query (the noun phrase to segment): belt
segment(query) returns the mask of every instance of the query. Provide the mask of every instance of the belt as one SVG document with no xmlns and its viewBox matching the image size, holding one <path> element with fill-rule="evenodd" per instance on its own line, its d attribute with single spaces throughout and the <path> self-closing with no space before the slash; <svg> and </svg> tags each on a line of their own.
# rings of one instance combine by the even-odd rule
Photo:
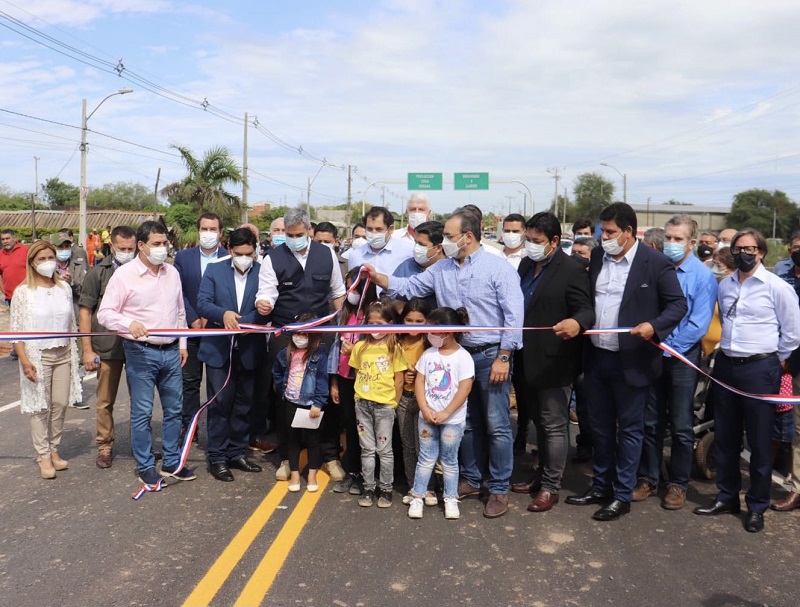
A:
<svg viewBox="0 0 800 607">
<path fill-rule="evenodd" d="M 480 353 L 492 348 L 496 347 L 500 347 L 500 343 L 493 343 L 489 344 L 474 346 L 462 346 L 465 350 L 471 354 L 475 354 Z"/>
<path fill-rule="evenodd" d="M 777 356 L 777 352 L 756 354 L 746 357 L 735 357 L 729 356 L 723 352 L 723 355 L 734 364 L 740 365 L 770 358 L 774 356 Z"/>
<path fill-rule="evenodd" d="M 165 350 L 174 348 L 178 346 L 178 339 L 168 343 L 160 344 L 155 344 L 148 342 L 137 342 L 147 347 L 153 349 L 161 350 Z"/>
</svg>

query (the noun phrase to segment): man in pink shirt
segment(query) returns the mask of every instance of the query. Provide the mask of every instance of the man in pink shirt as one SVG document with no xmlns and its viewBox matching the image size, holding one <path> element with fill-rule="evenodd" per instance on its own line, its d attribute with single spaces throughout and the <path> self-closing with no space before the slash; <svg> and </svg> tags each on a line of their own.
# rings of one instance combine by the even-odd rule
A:
<svg viewBox="0 0 800 607">
<path fill-rule="evenodd" d="M 196 476 L 186 467 L 180 468 L 180 430 L 183 399 L 182 368 L 187 359 L 186 338 L 156 337 L 149 335 L 148 329 L 187 329 L 187 324 L 180 278 L 176 269 L 165 263 L 168 250 L 166 229 L 158 222 L 146 221 L 137 230 L 137 258 L 117 269 L 109 281 L 98 311 L 98 320 L 110 330 L 122 333 L 126 362 L 126 370 L 131 399 L 131 430 L 133 454 L 138 466 L 139 478 L 144 483 L 153 485 L 160 479 L 152 452 L 151 422 L 155 388 L 159 393 L 163 413 L 162 434 L 163 462 L 160 476 L 192 481 Z"/>
</svg>

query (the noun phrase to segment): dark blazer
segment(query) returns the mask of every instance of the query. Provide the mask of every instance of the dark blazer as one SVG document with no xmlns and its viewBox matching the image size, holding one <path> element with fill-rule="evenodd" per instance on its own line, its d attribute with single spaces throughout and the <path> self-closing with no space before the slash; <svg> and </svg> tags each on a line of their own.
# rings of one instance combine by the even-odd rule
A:
<svg viewBox="0 0 800 607">
<path fill-rule="evenodd" d="M 536 289 L 525 311 L 524 326 L 529 327 L 552 326 L 568 318 L 576 320 L 583 330 L 591 328 L 595 319 L 594 304 L 590 294 L 589 274 L 578 262 L 568 256 L 559 248 L 539 279 Z M 552 330 L 523 331 L 523 354 L 525 379 L 528 385 L 537 388 L 550 388 L 566 386 L 572 383 L 581 371 L 582 336 L 567 341 L 557 337 Z M 535 270 L 536 263 L 526 257 L 520 262 L 519 271 L 521 279 Z"/>
<path fill-rule="evenodd" d="M 234 271 L 230 259 L 208 264 L 200 286 L 197 302 L 197 309 L 200 316 L 208 320 L 207 328 L 223 328 L 223 316 L 226 311 L 233 310 L 241 314 L 240 323 L 265 324 L 266 318 L 256 312 L 255 299 L 258 288 L 259 263 L 255 262 L 248 273 L 241 311 L 238 310 L 234 278 Z M 237 337 L 238 350 L 242 366 L 247 370 L 254 370 L 262 363 L 266 354 L 266 342 L 264 334 L 244 334 Z M 198 359 L 215 368 L 223 368 L 230 360 L 230 337 L 223 336 L 215 337 L 201 337 Z"/>
<path fill-rule="evenodd" d="M 202 316 L 197 310 L 197 300 L 202 278 L 200 262 L 200 250 L 199 245 L 191 248 L 182 250 L 177 253 L 174 260 L 174 267 L 178 270 L 181 280 L 187 324 L 189 326 Z"/>
<path fill-rule="evenodd" d="M 655 329 L 654 340 L 660 342 L 667 338 L 687 312 L 688 307 L 677 277 L 674 266 L 664 254 L 639 242 L 624 289 L 618 319 L 618 327 L 632 327 L 648 321 Z M 660 349 L 628 333 L 618 335 L 626 383 L 635 387 L 646 387 L 661 374 L 663 353 Z M 590 272 L 593 302 L 598 275 L 602 267 L 604 252 L 602 247 L 596 247 L 591 253 Z"/>
</svg>

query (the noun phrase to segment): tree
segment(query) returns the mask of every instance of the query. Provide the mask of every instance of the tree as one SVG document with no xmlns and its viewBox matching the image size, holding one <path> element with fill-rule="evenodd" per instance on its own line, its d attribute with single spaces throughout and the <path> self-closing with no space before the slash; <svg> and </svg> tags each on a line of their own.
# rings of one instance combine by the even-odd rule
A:
<svg viewBox="0 0 800 607">
<path fill-rule="evenodd" d="M 198 238 L 196 224 L 198 215 L 192 205 L 176 203 L 169 207 L 164 216 L 165 223 L 171 228 L 175 230 L 176 240 L 181 244 L 192 244 L 196 242 Z"/>
<path fill-rule="evenodd" d="M 0 210 L 12 211 L 17 210 L 31 210 L 31 195 L 17 192 L 12 192 L 7 186 L 0 184 Z M 47 207 L 41 204 L 37 204 L 36 209 L 47 209 Z"/>
<path fill-rule="evenodd" d="M 596 221 L 601 211 L 612 202 L 615 189 L 613 182 L 604 178 L 599 172 L 587 172 L 578 175 L 573 186 L 574 202 L 568 206 L 568 219 L 572 221 L 584 217 Z"/>
<path fill-rule="evenodd" d="M 79 207 L 79 202 L 80 187 L 63 182 L 57 177 L 53 177 L 42 184 L 42 188 L 44 196 L 48 204 L 51 209 L 59 210 Z"/>
<path fill-rule="evenodd" d="M 156 207 L 157 203 L 154 191 L 141 183 L 119 181 L 105 184 L 100 189 L 93 189 L 88 193 L 87 204 L 88 208 L 142 211 L 143 210 L 150 211 Z"/>
<path fill-rule="evenodd" d="M 215 147 L 205 152 L 202 159 L 197 159 L 187 147 L 172 145 L 180 153 L 188 173 L 182 181 L 167 185 L 160 192 L 172 202 L 187 204 L 195 211 L 196 216 L 204 212 L 214 212 L 221 216 L 227 225 L 239 224 L 241 216 L 241 198 L 226 191 L 225 187 L 241 186 L 244 181 L 241 169 L 232 159 L 228 150 L 223 147 Z"/>
<path fill-rule="evenodd" d="M 773 192 L 760 189 L 751 189 L 739 193 L 734 196 L 731 211 L 727 216 L 726 222 L 729 227 L 739 229 L 746 227 L 750 227 L 759 231 L 766 237 L 773 237 L 773 227 L 775 228 L 774 236 L 785 240 L 789 238 L 793 230 L 800 226 L 800 210 L 795 202 L 788 198 L 786 194 L 778 189 Z"/>
</svg>

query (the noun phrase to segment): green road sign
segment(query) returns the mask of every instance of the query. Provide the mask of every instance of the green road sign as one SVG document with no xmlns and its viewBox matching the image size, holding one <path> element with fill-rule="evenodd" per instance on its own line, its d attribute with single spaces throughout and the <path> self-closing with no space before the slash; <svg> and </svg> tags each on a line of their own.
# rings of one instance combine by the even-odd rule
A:
<svg viewBox="0 0 800 607">
<path fill-rule="evenodd" d="M 408 190 L 442 190 L 442 173 L 408 173 Z"/>
<path fill-rule="evenodd" d="M 489 173 L 454 173 L 454 190 L 489 190 Z"/>
</svg>

